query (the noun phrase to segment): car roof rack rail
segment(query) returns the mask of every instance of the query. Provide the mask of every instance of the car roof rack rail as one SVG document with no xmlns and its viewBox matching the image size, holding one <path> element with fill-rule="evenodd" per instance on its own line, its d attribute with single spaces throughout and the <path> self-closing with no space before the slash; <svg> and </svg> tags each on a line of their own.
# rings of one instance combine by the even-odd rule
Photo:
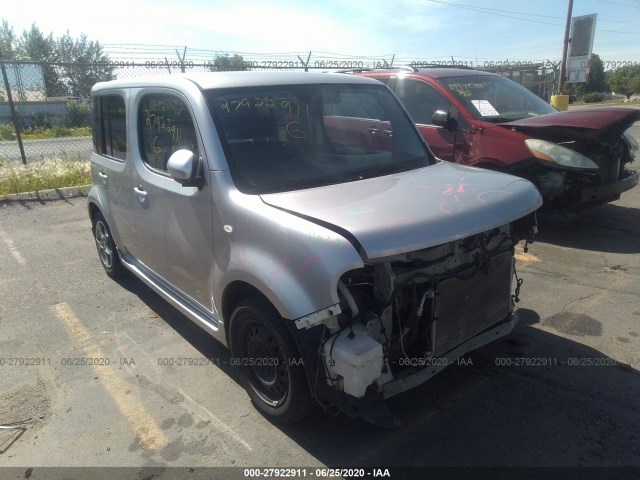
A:
<svg viewBox="0 0 640 480">
<path fill-rule="evenodd" d="M 429 63 L 415 62 L 416 64 L 415 66 L 411 66 L 417 71 L 423 68 L 433 68 L 454 69 L 476 70 L 476 68 L 467 65 L 459 64 L 451 64 Z"/>
<path fill-rule="evenodd" d="M 334 73 L 359 73 L 381 71 L 399 71 L 418 72 L 418 68 L 408 65 L 404 65 L 400 66 L 376 67 L 369 67 L 349 69 L 343 69 L 334 71 Z"/>
</svg>

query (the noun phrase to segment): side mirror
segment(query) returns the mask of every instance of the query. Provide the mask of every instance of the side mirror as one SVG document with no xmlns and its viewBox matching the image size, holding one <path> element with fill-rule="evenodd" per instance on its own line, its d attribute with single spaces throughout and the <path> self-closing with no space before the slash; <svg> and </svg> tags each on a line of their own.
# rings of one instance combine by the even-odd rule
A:
<svg viewBox="0 0 640 480">
<path fill-rule="evenodd" d="M 455 118 L 451 117 L 450 113 L 446 111 L 442 110 L 436 110 L 432 117 L 432 124 L 445 128 L 450 131 L 454 131 L 457 127 L 457 122 Z"/>
<path fill-rule="evenodd" d="M 167 167 L 168 172 L 172 178 L 183 186 L 195 186 L 201 189 L 202 183 L 202 177 L 200 174 L 200 162 L 199 158 L 195 158 L 194 154 L 191 150 L 181 149 L 173 153 L 168 160 Z"/>
</svg>

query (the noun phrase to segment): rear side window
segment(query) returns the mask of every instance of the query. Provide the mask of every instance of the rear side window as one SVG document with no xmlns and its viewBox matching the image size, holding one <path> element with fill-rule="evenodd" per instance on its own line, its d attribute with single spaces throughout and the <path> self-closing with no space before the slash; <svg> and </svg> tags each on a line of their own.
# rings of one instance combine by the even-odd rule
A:
<svg viewBox="0 0 640 480">
<path fill-rule="evenodd" d="M 122 160 L 126 160 L 127 148 L 126 121 L 126 111 L 124 99 L 118 95 L 95 96 L 93 102 L 93 135 L 94 151 L 99 154 Z"/>
<path fill-rule="evenodd" d="M 369 77 L 381 82 L 388 86 L 389 88 L 393 89 L 394 86 L 396 81 L 396 78 L 392 77 L 382 77 L 376 76 L 374 77 Z"/>
<path fill-rule="evenodd" d="M 167 171 L 167 163 L 170 156 L 177 150 L 184 149 L 192 151 L 197 158 L 199 154 L 196 130 L 188 107 L 181 99 L 175 96 L 166 94 L 148 94 L 141 99 L 138 131 L 139 133 L 142 159 L 151 168 L 162 171 Z"/>
<path fill-rule="evenodd" d="M 370 96 L 367 92 L 361 92 L 353 91 L 351 92 L 345 92 L 341 93 L 339 102 L 328 104 L 324 109 L 326 115 L 350 117 L 352 118 L 371 119 L 384 121 L 389 119 L 381 104 L 371 101 Z"/>
</svg>

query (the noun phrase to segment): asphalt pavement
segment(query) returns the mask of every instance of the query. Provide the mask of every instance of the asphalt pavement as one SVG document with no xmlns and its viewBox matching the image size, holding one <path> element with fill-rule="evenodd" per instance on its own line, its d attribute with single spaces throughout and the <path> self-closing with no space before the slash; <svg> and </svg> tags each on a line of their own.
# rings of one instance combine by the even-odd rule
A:
<svg viewBox="0 0 640 480">
<path fill-rule="evenodd" d="M 24 422 L 22 430 L 0 430 L 0 466 L 9 466 L 33 469 L 33 480 L 41 466 L 128 466 L 144 472 L 169 466 L 287 467 L 434 466 L 640 466 L 640 228 L 640 187 L 613 203 L 581 214 L 547 215 L 540 218 L 540 234 L 528 253 L 518 250 L 518 273 L 524 281 L 519 306 L 520 324 L 512 334 L 476 351 L 420 387 L 388 400 L 388 405 L 404 425 L 387 431 L 349 417 L 317 414 L 298 425 L 282 427 L 269 422 L 255 410 L 238 382 L 237 371 L 229 364 L 229 352 L 134 277 L 115 283 L 104 274 L 97 258 L 84 198 L 46 203 L 0 204 L 0 424 Z"/>
</svg>

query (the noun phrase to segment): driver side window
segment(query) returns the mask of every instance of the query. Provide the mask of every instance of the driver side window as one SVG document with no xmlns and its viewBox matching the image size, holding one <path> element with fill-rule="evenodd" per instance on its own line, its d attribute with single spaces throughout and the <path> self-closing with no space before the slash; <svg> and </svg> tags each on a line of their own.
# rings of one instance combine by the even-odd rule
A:
<svg viewBox="0 0 640 480">
<path fill-rule="evenodd" d="M 398 80 L 396 92 L 402 101 L 412 117 L 416 124 L 432 125 L 432 117 L 436 110 L 441 110 L 448 112 L 451 110 L 452 104 L 443 96 L 431 86 L 423 82 L 409 78 Z"/>
<path fill-rule="evenodd" d="M 166 173 L 168 159 L 176 150 L 187 149 L 193 152 L 195 157 L 199 156 L 196 130 L 189 109 L 181 99 L 172 95 L 162 94 L 150 94 L 143 97 L 140 104 L 139 127 L 140 142 L 142 159 L 149 167 Z"/>
</svg>

